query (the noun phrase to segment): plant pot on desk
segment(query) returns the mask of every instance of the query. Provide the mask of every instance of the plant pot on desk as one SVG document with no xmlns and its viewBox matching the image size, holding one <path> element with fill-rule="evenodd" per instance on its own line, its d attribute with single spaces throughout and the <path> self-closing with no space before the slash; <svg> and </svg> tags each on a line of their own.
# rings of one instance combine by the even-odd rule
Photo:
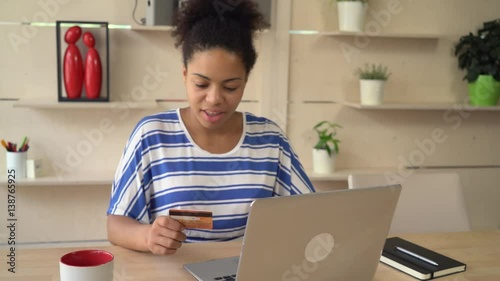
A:
<svg viewBox="0 0 500 281">
<path fill-rule="evenodd" d="M 334 172 L 335 168 L 335 166 L 336 154 L 334 153 L 330 156 L 327 150 L 321 149 L 313 149 L 313 172 L 319 174 L 328 174 Z"/>
</svg>

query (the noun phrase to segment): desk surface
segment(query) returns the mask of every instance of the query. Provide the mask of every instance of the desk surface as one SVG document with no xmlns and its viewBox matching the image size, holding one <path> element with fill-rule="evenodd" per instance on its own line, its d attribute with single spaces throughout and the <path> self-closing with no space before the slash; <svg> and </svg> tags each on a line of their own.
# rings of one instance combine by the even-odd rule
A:
<svg viewBox="0 0 500 281">
<path fill-rule="evenodd" d="M 118 247 L 95 247 L 99 249 L 107 250 L 115 254 L 115 268 L 114 281 L 120 281 L 195 280 L 181 267 L 185 263 L 239 255 L 241 242 L 225 242 L 220 243 L 186 244 L 173 256 L 156 256 L 151 254 L 135 252 Z M 463 262 L 467 264 L 467 271 L 437 279 L 441 281 L 500 281 L 500 231 L 483 231 L 479 232 L 423 234 L 399 235 L 402 237 Z M 8 267 L 5 248 L 2 247 L 0 261 L 0 281 L 22 281 L 26 280 L 47 281 L 59 280 L 59 257 L 68 252 L 76 250 L 75 248 L 18 249 L 16 255 L 16 274 L 7 271 Z M 393 280 L 404 281 L 415 281 L 416 279 L 380 263 L 373 281 L 389 281 Z"/>
</svg>

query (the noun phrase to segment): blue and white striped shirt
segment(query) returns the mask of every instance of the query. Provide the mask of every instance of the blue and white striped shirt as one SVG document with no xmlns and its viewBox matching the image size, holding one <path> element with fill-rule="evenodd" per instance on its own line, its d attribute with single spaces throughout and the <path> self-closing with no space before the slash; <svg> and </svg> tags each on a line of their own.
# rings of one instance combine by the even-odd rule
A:
<svg viewBox="0 0 500 281">
<path fill-rule="evenodd" d="M 186 229 L 187 242 L 216 241 L 224 241 L 243 236 L 251 203 L 258 198 L 314 192 L 314 188 L 282 130 L 273 122 L 268 119 L 255 116 L 249 113 L 243 113 L 245 122 L 242 136 L 238 144 L 231 151 L 221 154 L 213 154 L 202 149 L 193 141 L 181 119 L 179 109 L 168 111 L 143 118 L 133 131 L 117 169 L 113 185 L 108 214 L 129 216 L 143 223 L 151 223 L 159 216 L 168 215 L 170 209 L 211 211 L 213 215 L 213 230 Z"/>
</svg>

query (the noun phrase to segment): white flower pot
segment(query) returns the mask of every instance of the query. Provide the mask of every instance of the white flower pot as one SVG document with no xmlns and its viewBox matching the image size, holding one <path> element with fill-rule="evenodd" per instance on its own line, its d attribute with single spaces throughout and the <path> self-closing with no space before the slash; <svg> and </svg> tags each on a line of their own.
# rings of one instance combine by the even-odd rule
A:
<svg viewBox="0 0 500 281">
<path fill-rule="evenodd" d="M 326 150 L 320 149 L 313 149 L 313 172 L 319 174 L 328 174 L 333 172 L 335 167 L 335 161 L 336 157 L 335 152 L 334 154 L 333 152 L 331 157 Z"/>
<path fill-rule="evenodd" d="M 341 1 L 337 3 L 338 11 L 339 29 L 340 31 L 351 32 L 363 32 L 365 19 L 368 7 L 367 3 L 356 1 L 355 2 L 349 1 Z"/>
<path fill-rule="evenodd" d="M 385 80 L 360 80 L 360 86 L 361 104 L 366 105 L 379 105 L 383 103 L 383 96 Z"/>
</svg>

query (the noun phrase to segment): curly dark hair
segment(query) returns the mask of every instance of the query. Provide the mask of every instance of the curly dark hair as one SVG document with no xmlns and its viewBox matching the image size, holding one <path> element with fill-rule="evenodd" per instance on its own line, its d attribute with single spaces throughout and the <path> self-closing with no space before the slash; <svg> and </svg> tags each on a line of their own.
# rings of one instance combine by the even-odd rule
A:
<svg viewBox="0 0 500 281">
<path fill-rule="evenodd" d="M 176 16 L 175 21 L 175 27 L 172 36 L 176 38 L 176 47 L 182 46 L 183 63 L 185 68 L 196 52 L 203 51 L 218 47 L 236 54 L 241 57 L 243 63 L 248 77 L 256 61 L 257 57 L 253 42 L 253 35 L 255 31 L 260 30 L 268 26 L 263 16 L 259 11 L 256 3 L 249 0 L 187 0 Z"/>
</svg>

